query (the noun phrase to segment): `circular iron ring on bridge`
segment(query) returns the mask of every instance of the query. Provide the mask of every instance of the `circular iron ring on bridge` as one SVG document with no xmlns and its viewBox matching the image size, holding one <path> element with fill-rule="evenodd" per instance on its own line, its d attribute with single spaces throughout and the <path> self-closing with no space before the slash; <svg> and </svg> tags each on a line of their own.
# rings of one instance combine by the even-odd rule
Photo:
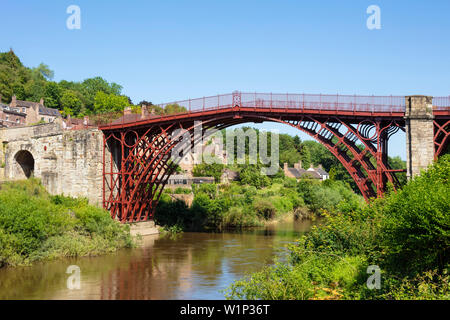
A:
<svg viewBox="0 0 450 320">
<path fill-rule="evenodd" d="M 357 128 L 357 132 L 360 136 L 362 139 L 371 141 L 375 140 L 377 136 L 377 132 L 375 123 L 373 121 L 369 120 L 364 120 L 360 122 L 359 121 Z M 370 136 L 370 134 L 371 130 L 375 130 L 372 136 Z"/>
<path fill-rule="evenodd" d="M 133 130 L 127 130 L 124 135 L 124 145 L 129 148 L 133 148 L 135 145 L 136 141 L 140 140 L 139 139 L 139 136 L 137 132 Z M 129 133 L 133 134 L 134 133 L 136 137 L 136 139 L 131 146 L 127 144 L 128 139 L 133 138 L 128 135 Z"/>
</svg>

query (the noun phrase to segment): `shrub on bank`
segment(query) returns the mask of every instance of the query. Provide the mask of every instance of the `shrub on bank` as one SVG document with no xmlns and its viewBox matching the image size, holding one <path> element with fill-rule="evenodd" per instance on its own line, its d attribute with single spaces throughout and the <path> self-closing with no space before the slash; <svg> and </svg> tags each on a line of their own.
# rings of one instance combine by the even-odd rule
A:
<svg viewBox="0 0 450 320">
<path fill-rule="evenodd" d="M 442 271 L 450 262 L 450 177 L 450 155 L 446 155 L 440 159 L 438 163 L 406 185 L 400 192 L 394 193 L 387 199 L 383 208 L 384 219 L 382 225 L 384 246 L 387 253 L 387 259 L 393 269 L 412 275 L 436 268 Z"/>
<path fill-rule="evenodd" d="M 87 200 L 58 196 L 50 196 L 37 179 L 28 179 L 30 180 L 3 183 L 0 187 L 0 266 L 27 264 L 38 260 L 51 259 L 64 256 L 70 257 L 100 254 L 113 251 L 119 248 L 132 246 L 132 242 L 128 227 L 112 220 L 108 212 L 102 209 L 88 205 Z"/>
<path fill-rule="evenodd" d="M 449 200 L 450 154 L 443 157 L 425 173 L 409 182 L 401 191 L 387 195 L 385 199 L 379 199 L 355 209 L 351 209 L 357 202 L 351 203 L 342 214 L 324 213 L 325 221 L 300 238 L 297 244 L 289 247 L 289 258 L 287 262 L 277 263 L 234 283 L 227 291 L 227 297 L 234 299 L 446 299 L 450 298 L 449 281 L 450 216 Z M 371 290 L 367 288 L 366 282 L 369 276 L 366 272 L 369 265 L 377 265 L 381 268 L 382 286 L 380 290 Z M 313 193 L 317 185 L 300 183 L 298 188 L 305 193 Z M 354 198 L 341 192 L 341 195 L 347 203 Z M 337 203 L 337 208 L 345 202 Z"/>
</svg>

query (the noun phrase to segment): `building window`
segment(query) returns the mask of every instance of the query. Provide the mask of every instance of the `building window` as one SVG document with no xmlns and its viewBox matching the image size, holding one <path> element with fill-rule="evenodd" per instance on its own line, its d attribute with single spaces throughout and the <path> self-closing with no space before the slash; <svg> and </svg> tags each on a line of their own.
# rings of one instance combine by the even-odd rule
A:
<svg viewBox="0 0 450 320">
<path fill-rule="evenodd" d="M 26 113 L 26 108 L 24 106 L 22 109 L 23 114 L 24 113 Z"/>
<path fill-rule="evenodd" d="M 20 123 L 20 119 L 18 117 L 16 120 L 16 123 Z"/>
<path fill-rule="evenodd" d="M 41 121 L 45 121 L 44 117 L 41 117 Z"/>
<path fill-rule="evenodd" d="M 9 119 L 9 116 L 6 116 L 6 121 L 10 120 Z"/>
</svg>

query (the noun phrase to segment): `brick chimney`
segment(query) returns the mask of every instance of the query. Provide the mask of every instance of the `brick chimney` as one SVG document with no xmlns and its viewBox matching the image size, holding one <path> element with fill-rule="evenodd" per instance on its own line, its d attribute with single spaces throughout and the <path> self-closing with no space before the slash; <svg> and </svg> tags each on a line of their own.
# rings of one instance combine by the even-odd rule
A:
<svg viewBox="0 0 450 320">
<path fill-rule="evenodd" d="M 300 170 L 302 167 L 302 162 L 300 159 L 299 162 L 295 164 L 294 163 L 294 168 L 298 170 Z"/>
<path fill-rule="evenodd" d="M 16 107 L 17 105 L 17 100 L 15 95 L 13 95 L 11 100 L 10 107 Z"/>
<path fill-rule="evenodd" d="M 125 107 L 124 111 L 124 115 L 131 115 L 132 112 L 131 107 Z"/>
<path fill-rule="evenodd" d="M 146 118 L 148 115 L 147 105 L 143 104 L 142 103 L 141 110 L 141 118 Z"/>
<path fill-rule="evenodd" d="M 44 105 L 44 98 L 41 98 L 39 103 L 42 105 Z"/>
<path fill-rule="evenodd" d="M 286 163 L 284 163 L 284 172 L 287 172 L 288 168 L 288 164 Z"/>
</svg>

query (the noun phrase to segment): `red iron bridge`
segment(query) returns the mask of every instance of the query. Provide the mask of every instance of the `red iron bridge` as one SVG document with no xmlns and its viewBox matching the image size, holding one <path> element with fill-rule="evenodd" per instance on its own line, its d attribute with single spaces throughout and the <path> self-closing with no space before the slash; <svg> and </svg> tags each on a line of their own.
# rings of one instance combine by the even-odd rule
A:
<svg viewBox="0 0 450 320">
<path fill-rule="evenodd" d="M 191 135 L 191 147 L 199 143 L 193 133 L 199 122 L 204 133 L 209 128 L 221 129 L 248 122 L 259 123 L 268 121 L 288 125 L 300 130 L 325 146 L 342 164 L 354 180 L 365 199 L 382 196 L 389 183 L 395 189 L 399 187 L 398 173 L 406 171 L 408 178 L 418 173 L 447 150 L 450 130 L 450 97 L 410 96 L 368 96 L 346 95 L 249 93 L 236 91 L 228 94 L 179 101 L 157 105 L 162 108 L 169 106 L 180 112 L 174 114 L 157 116 L 143 107 L 140 114 L 132 113 L 129 109 L 114 117 L 103 116 L 98 127 L 104 134 L 103 171 L 103 206 L 110 211 L 113 218 L 125 222 L 142 221 L 152 219 L 156 207 L 169 176 L 176 170 L 177 162 L 170 158 L 172 149 L 183 139 L 172 134 L 176 129 L 185 129 Z M 407 170 L 395 170 L 388 165 L 388 139 L 400 130 L 406 133 Z"/>
</svg>

